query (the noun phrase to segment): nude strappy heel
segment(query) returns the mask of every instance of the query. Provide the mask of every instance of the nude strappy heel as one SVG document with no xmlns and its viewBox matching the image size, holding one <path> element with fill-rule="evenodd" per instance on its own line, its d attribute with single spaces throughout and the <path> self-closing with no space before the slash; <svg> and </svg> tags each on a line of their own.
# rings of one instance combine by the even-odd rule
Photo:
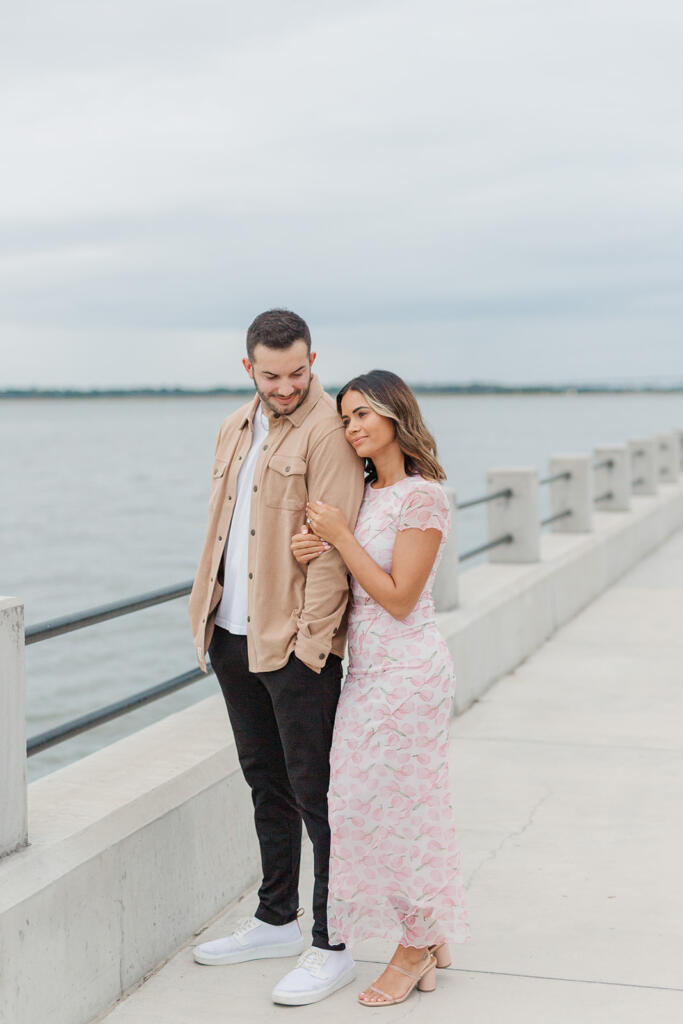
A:
<svg viewBox="0 0 683 1024">
<path fill-rule="evenodd" d="M 448 968 L 451 964 L 451 957 L 449 947 L 447 942 L 433 945 L 428 947 L 430 954 L 436 958 L 436 968 Z"/>
<path fill-rule="evenodd" d="M 386 965 L 411 979 L 411 984 L 405 993 L 398 997 L 393 997 L 373 984 L 364 991 L 373 991 L 383 997 L 381 1002 L 365 1001 L 359 993 L 358 1000 L 362 1005 L 370 1007 L 388 1006 L 403 1003 L 416 986 L 420 992 L 430 992 L 436 989 L 436 958 L 428 953 L 424 967 L 417 975 L 391 963 Z"/>
</svg>

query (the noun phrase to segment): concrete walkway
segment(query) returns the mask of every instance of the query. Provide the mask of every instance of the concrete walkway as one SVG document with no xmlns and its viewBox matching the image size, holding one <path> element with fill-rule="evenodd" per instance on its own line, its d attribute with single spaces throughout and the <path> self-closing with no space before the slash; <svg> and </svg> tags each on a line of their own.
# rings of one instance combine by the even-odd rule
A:
<svg viewBox="0 0 683 1024">
<path fill-rule="evenodd" d="M 411 996 L 404 1005 L 371 1011 L 356 1004 L 356 992 L 375 978 L 389 951 L 380 940 L 357 948 L 358 981 L 324 1002 L 296 1010 L 272 1005 L 270 988 L 294 961 L 265 961 L 233 967 L 209 968 L 193 964 L 189 945 L 105 1017 L 109 1024 L 214 1024 L 281 1021 L 285 1016 L 310 1021 L 396 1021 L 428 1014 L 432 1022 L 603 1024 L 607 1021 L 676 1024 L 683 1020 L 683 531 L 629 573 L 454 723 L 451 761 L 457 824 L 467 883 L 472 942 L 455 950 L 453 968 L 439 972 L 436 993 Z M 254 911 L 253 892 L 208 927 L 198 942 L 226 934 L 235 920 Z M 311 888 L 310 854 L 307 850 L 301 896 L 307 905 Z"/>
</svg>

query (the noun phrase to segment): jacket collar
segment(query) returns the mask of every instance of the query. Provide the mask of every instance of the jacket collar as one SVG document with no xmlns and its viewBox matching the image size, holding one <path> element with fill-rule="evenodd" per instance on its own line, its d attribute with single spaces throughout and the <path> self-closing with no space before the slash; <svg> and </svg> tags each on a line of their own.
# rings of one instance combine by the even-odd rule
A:
<svg viewBox="0 0 683 1024">
<path fill-rule="evenodd" d="M 271 424 L 276 423 L 281 420 L 286 420 L 296 427 L 301 425 L 320 399 L 324 392 L 317 375 L 312 374 L 308 394 L 302 403 L 289 414 L 280 415 L 272 412 L 264 407 L 264 412 Z M 259 395 L 257 393 L 246 410 L 240 425 L 240 429 L 253 425 L 253 419 L 260 401 Z"/>
</svg>

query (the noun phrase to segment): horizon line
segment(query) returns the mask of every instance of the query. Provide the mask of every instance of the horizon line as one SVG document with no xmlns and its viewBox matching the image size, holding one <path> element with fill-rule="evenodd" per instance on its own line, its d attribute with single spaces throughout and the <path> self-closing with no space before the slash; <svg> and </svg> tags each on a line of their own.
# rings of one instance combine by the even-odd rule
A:
<svg viewBox="0 0 683 1024">
<path fill-rule="evenodd" d="M 556 383 L 526 383 L 506 384 L 493 381 L 475 381 L 464 383 L 417 383 L 409 385 L 416 394 L 445 394 L 556 393 L 675 393 L 683 391 L 683 381 L 671 384 L 575 382 L 571 381 Z M 166 387 L 135 386 L 131 387 L 100 387 L 86 388 L 64 387 L 29 387 L 5 388 L 0 390 L 0 399 L 17 398 L 142 397 L 201 397 L 254 395 L 254 388 L 245 386 L 193 387 Z M 342 384 L 325 386 L 325 391 L 334 392 L 340 389 Z"/>
</svg>

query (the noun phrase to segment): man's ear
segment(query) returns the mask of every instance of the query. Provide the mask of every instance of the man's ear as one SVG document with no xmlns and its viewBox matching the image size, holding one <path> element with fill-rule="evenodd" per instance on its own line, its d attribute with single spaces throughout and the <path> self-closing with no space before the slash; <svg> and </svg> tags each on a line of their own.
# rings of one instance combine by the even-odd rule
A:
<svg viewBox="0 0 683 1024">
<path fill-rule="evenodd" d="M 242 363 L 249 377 L 253 380 L 254 378 L 253 365 L 248 358 L 242 358 Z"/>
<path fill-rule="evenodd" d="M 312 352 L 310 353 L 309 362 L 309 366 L 313 367 L 312 366 L 316 358 L 317 353 L 316 352 Z"/>
</svg>

